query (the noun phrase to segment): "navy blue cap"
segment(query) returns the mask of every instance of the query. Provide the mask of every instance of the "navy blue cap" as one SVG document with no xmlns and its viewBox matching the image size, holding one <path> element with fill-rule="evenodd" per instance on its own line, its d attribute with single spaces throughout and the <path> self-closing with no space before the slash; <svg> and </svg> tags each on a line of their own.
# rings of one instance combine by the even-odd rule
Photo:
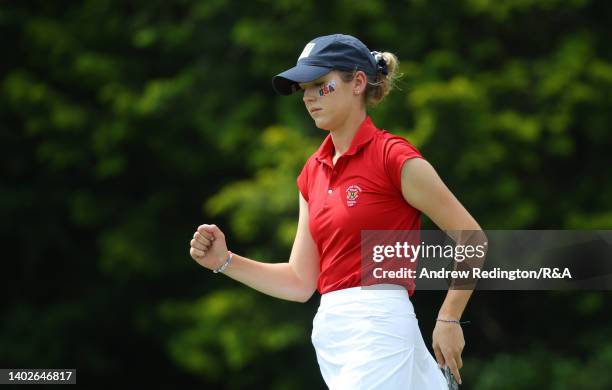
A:
<svg viewBox="0 0 612 390">
<path fill-rule="evenodd" d="M 360 40 L 350 35 L 338 34 L 317 37 L 306 45 L 298 59 L 296 66 L 273 77 L 272 82 L 275 91 L 281 95 L 289 95 L 300 89 L 298 83 L 305 83 L 313 81 L 335 69 L 347 71 L 363 70 L 367 75 L 374 76 L 379 70 L 386 74 L 386 65 L 383 70 L 372 53 Z M 381 64 L 385 64 L 383 59 Z"/>
</svg>

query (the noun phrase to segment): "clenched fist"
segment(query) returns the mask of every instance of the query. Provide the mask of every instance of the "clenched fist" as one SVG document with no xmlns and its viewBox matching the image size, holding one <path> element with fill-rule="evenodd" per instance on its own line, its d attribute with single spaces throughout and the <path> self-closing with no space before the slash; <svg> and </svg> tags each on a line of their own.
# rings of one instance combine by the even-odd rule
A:
<svg viewBox="0 0 612 390">
<path fill-rule="evenodd" d="M 190 243 L 190 256 L 202 266 L 212 270 L 216 269 L 223 265 L 228 255 L 228 250 L 223 232 L 215 225 L 209 225 L 205 224 L 199 226 L 193 236 L 193 238 Z"/>
</svg>

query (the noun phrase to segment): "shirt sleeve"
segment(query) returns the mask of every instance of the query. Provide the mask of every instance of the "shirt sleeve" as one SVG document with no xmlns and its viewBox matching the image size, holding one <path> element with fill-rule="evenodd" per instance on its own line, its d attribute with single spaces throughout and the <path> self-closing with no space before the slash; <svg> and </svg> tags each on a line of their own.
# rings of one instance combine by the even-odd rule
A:
<svg viewBox="0 0 612 390">
<path fill-rule="evenodd" d="M 398 136 L 395 136 L 388 141 L 385 148 L 385 162 L 386 170 L 394 186 L 401 192 L 402 189 L 401 184 L 401 171 L 405 161 L 414 158 L 423 158 L 423 157 L 416 147 L 413 146 L 410 142 L 403 138 Z"/>
<path fill-rule="evenodd" d="M 303 197 L 306 201 L 307 202 L 309 201 L 308 190 L 308 168 L 309 162 L 307 161 L 298 177 L 297 178 L 297 185 L 299 190 Z"/>
</svg>

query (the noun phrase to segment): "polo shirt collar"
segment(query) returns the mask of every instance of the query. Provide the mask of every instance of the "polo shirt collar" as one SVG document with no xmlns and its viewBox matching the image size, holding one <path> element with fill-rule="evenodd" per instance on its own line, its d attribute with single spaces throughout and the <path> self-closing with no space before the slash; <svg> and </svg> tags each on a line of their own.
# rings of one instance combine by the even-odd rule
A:
<svg viewBox="0 0 612 390">
<path fill-rule="evenodd" d="M 363 121 L 353 139 L 350 146 L 343 156 L 348 156 L 353 155 L 360 151 L 367 143 L 371 141 L 377 130 L 370 117 L 371 116 L 366 116 L 365 120 Z M 331 135 L 330 133 L 325 139 L 315 154 L 317 161 L 324 162 L 331 166 L 332 166 L 332 160 L 334 151 L 334 147 Z"/>
</svg>

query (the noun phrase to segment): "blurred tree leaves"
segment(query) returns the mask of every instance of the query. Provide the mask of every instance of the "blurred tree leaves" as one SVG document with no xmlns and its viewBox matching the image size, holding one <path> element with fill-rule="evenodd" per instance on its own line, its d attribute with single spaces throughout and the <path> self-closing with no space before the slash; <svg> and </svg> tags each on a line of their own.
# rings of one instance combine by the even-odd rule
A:
<svg viewBox="0 0 612 390">
<path fill-rule="evenodd" d="M 244 240 L 250 241 L 255 238 L 264 239 L 266 235 L 271 235 L 271 242 L 278 241 L 281 246 L 285 250 L 291 246 L 297 225 L 296 217 L 298 199 L 296 178 L 306 160 L 317 148 L 316 142 L 307 140 L 291 127 L 272 126 L 263 130 L 254 150 L 248 161 L 257 173 L 254 179 L 237 181 L 227 186 L 208 201 L 207 208 L 211 215 L 227 214 L 231 216 L 230 222 L 233 231 Z M 271 225 L 265 221 L 277 221 Z"/>
<path fill-rule="evenodd" d="M 222 290 L 211 293 L 206 297 L 190 304 L 169 302 L 162 304 L 160 308 L 161 316 L 171 323 L 185 324 L 168 342 L 170 353 L 190 371 L 221 380 L 225 369 L 238 373 L 251 361 L 259 358 L 268 351 L 276 351 L 281 350 L 292 344 L 301 343 L 304 331 L 299 324 L 287 322 L 271 324 L 267 314 L 259 309 L 261 304 L 251 292 L 242 290 Z"/>
<path fill-rule="evenodd" d="M 304 306 L 277 301 L 205 272 L 188 257 L 188 243 L 197 224 L 214 222 L 224 230 L 233 251 L 263 261 L 287 261 L 296 226 L 298 198 L 295 177 L 325 135 L 309 119 L 299 95 L 286 98 L 274 96 L 269 78 L 294 64 L 306 41 L 316 36 L 340 32 L 358 35 L 372 50 L 391 50 L 399 56 L 404 79 L 383 105 L 370 112 L 378 126 L 410 139 L 434 165 L 446 183 L 484 228 L 603 229 L 612 227 L 610 167 L 612 104 L 611 8 L 608 2 L 595 0 L 337 1 L 155 1 L 122 3 L 105 0 L 88 0 L 70 5 L 37 1 L 11 3 L 0 10 L 0 41 L 7 50 L 0 65 L 1 233 L 5 252 L 3 319 L 0 329 L 0 361 L 4 367 L 77 366 L 85 381 L 107 382 L 120 375 L 128 383 L 142 383 L 142 373 L 156 372 L 155 383 L 223 388 L 266 387 L 288 389 L 319 388 L 323 386 L 308 335 L 316 298 Z M 464 381 L 476 389 L 529 388 L 610 388 L 610 337 L 604 328 L 610 319 L 609 294 L 538 295 L 536 300 L 528 293 L 507 295 L 476 294 L 465 315 L 481 319 L 481 327 L 468 330 Z M 430 338 L 432 307 L 438 306 L 443 296 L 418 292 L 414 299 L 425 339 Z M 528 313 L 530 327 L 520 321 Z M 558 328 L 537 329 L 540 323 Z"/>
</svg>

